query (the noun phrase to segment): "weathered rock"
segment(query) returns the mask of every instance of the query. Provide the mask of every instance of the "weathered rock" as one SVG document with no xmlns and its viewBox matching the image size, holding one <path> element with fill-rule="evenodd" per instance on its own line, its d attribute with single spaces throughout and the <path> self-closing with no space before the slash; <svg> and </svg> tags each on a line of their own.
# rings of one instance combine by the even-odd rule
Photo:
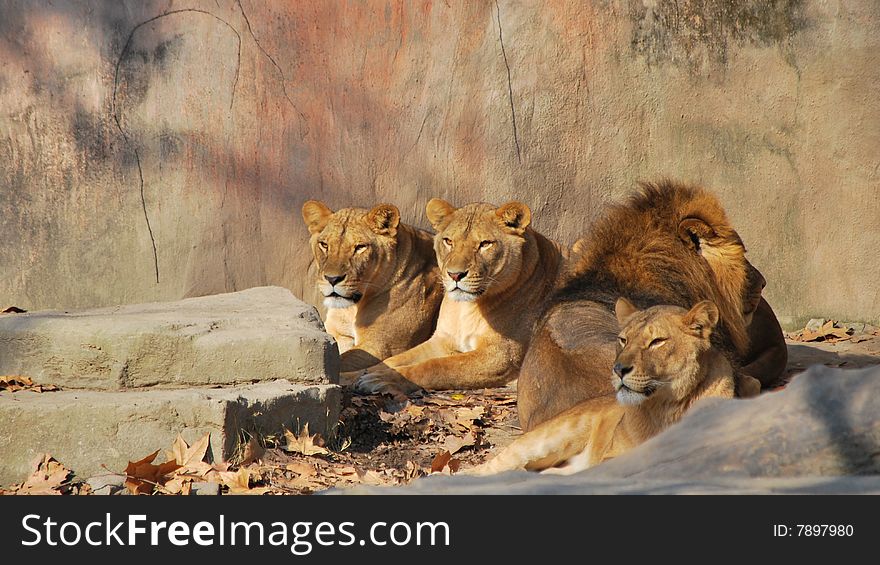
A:
<svg viewBox="0 0 880 565">
<path fill-rule="evenodd" d="M 814 318 L 809 320 L 805 326 L 805 329 L 814 332 L 819 331 L 826 322 L 825 318 Z"/>
<path fill-rule="evenodd" d="M 334 385 L 302 386 L 280 381 L 220 389 L 204 388 L 118 392 L 66 391 L 47 393 L 21 392 L 0 394 L 0 484 L 7 485 L 23 480 L 36 456 L 46 451 L 81 477 L 123 471 L 128 462 L 139 459 L 158 449 L 169 449 L 179 432 L 190 444 L 207 433 L 211 434 L 210 450 L 215 460 L 225 460 L 237 454 L 241 430 L 254 434 L 277 433 L 283 425 L 295 431 L 308 422 L 310 429 L 327 437 L 332 433 L 341 409 L 341 389 Z"/>
<path fill-rule="evenodd" d="M 315 309 L 298 300 L 288 290 L 277 287 L 260 287 L 239 292 L 164 303 L 154 303 L 69 312 L 42 311 L 0 316 L 0 374 L 19 374 L 31 377 L 35 382 L 58 385 L 64 389 L 119 389 L 152 386 L 226 385 L 285 379 L 306 384 L 338 382 L 338 350 L 332 338 L 325 331 Z"/>
<path fill-rule="evenodd" d="M 868 325 L 864 323 L 846 323 L 842 326 L 850 330 L 855 334 L 865 333 L 866 328 Z"/>
<path fill-rule="evenodd" d="M 568 476 L 542 475 L 520 471 L 485 477 L 453 476 L 434 476 L 420 479 L 404 487 L 359 486 L 349 489 L 333 489 L 320 493 L 328 495 L 565 495 L 657 495 L 750 494 L 759 495 L 782 494 L 824 494 L 833 495 L 880 494 L 880 476 L 760 478 L 670 479 L 630 479 L 595 477 L 584 473 Z"/>
<path fill-rule="evenodd" d="M 637 180 L 669 175 L 715 188 L 749 249 L 751 260 L 768 279 L 767 298 L 787 328 L 800 328 L 810 316 L 878 323 L 880 262 L 864 260 L 866 250 L 880 248 L 877 156 L 880 152 L 880 15 L 875 2 L 671 0 L 609 2 L 407 2 L 265 2 L 224 0 L 67 2 L 8 0 L 0 3 L 0 219 L 0 296 L 5 304 L 33 310 L 169 300 L 271 284 L 309 293 L 307 232 L 296 212 L 307 198 L 325 199 L 333 208 L 389 201 L 400 207 L 404 221 L 425 227 L 424 204 L 434 196 L 462 202 L 522 200 L 532 208 L 535 228 L 570 244 L 610 202 L 620 201 Z"/>
<path fill-rule="evenodd" d="M 210 496 L 218 495 L 220 486 L 217 482 L 196 482 L 192 484 L 190 493 L 191 495 Z"/>
<path fill-rule="evenodd" d="M 125 474 L 108 474 L 100 475 L 90 478 L 86 481 L 92 489 L 92 494 L 97 495 L 113 495 L 124 488 L 125 478 Z"/>
</svg>

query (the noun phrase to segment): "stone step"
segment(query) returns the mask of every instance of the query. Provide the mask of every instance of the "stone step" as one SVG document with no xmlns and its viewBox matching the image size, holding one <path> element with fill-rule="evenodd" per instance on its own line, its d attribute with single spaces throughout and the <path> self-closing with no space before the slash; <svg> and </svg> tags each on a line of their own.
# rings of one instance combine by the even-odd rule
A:
<svg viewBox="0 0 880 565">
<path fill-rule="evenodd" d="M 260 287 L 239 292 L 160 303 L 154 303 L 67 312 L 45 311 L 0 316 L 0 374 L 28 376 L 39 383 L 71 388 L 109 390 L 164 385 L 182 386 L 231 385 L 278 379 L 314 384 L 338 382 L 338 349 L 332 337 L 325 333 L 317 311 L 281 287 Z"/>
<path fill-rule="evenodd" d="M 49 453 L 79 476 L 85 477 L 123 471 L 129 461 L 135 461 L 159 449 L 169 449 L 179 432 L 190 445 L 206 433 L 211 433 L 211 452 L 216 460 L 227 460 L 237 453 L 241 429 L 253 434 L 275 434 L 284 426 L 296 432 L 307 422 L 311 431 L 320 432 L 326 439 L 333 432 L 341 409 L 342 390 L 336 385 L 297 385 L 284 380 L 218 389 L 207 388 L 161 389 L 134 391 L 94 391 L 72 390 L 42 393 L 23 391 L 0 394 L 0 485 L 8 486 L 24 480 L 31 470 L 29 465 L 43 453 Z"/>
</svg>

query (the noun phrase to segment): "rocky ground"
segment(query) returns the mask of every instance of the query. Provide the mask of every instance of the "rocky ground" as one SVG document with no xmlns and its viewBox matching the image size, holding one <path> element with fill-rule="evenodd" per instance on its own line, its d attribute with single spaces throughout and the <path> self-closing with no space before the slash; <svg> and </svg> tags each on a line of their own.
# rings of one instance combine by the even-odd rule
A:
<svg viewBox="0 0 880 565">
<path fill-rule="evenodd" d="M 64 462 L 44 457 L 34 463 L 34 473 L 26 482 L 8 486 L 3 492 L 101 493 L 206 494 L 308 494 L 332 488 L 346 489 L 360 485 L 368 487 L 403 485 L 430 474 L 454 475 L 458 470 L 481 462 L 518 435 L 515 386 L 493 390 L 426 393 L 411 399 L 345 394 L 336 435 L 327 441 L 306 429 L 285 434 L 242 437 L 243 448 L 229 464 L 210 463 L 207 439 L 189 445 L 180 438 L 170 446 L 154 446 L 169 449 L 165 455 L 131 452 L 127 469 L 111 469 L 92 477 L 78 477 L 64 466 Z M 811 365 L 819 364 L 834 368 L 851 369 L 880 365 L 880 331 L 874 328 L 814 321 L 810 327 L 787 335 L 790 355 L 786 379 L 777 389 L 784 389 L 788 381 Z M 0 382 L 0 394 L 11 395 L 38 385 L 9 379 Z M 462 483 L 428 482 L 448 493 L 458 483 L 466 490 L 480 487 Z M 630 490 L 605 477 L 602 488 Z M 816 487 L 833 490 L 859 487 L 821 484 Z M 710 485 L 687 492 L 709 492 L 717 487 Z M 554 479 L 563 487 L 569 483 L 562 479 Z M 756 484 L 749 488 L 758 492 L 763 488 Z M 766 489 L 783 488 L 773 482 Z M 662 492 L 668 485 L 656 486 Z M 53 394 L 50 388 L 41 394 Z"/>
</svg>

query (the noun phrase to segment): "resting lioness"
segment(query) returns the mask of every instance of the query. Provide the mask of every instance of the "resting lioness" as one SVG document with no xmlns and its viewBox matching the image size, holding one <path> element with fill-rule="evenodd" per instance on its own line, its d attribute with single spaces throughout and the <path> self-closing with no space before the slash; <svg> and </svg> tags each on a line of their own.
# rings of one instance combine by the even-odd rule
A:
<svg viewBox="0 0 880 565">
<path fill-rule="evenodd" d="M 689 310 L 673 306 L 655 306 L 641 312 L 622 297 L 616 304 L 616 316 L 623 327 L 618 336 L 618 352 L 612 369 L 611 382 L 616 394 L 602 396 L 582 402 L 519 437 L 490 460 L 469 472 L 482 475 L 517 469 L 524 469 L 569 474 L 591 467 L 631 449 L 649 439 L 677 421 L 696 400 L 710 396 L 732 398 L 735 386 L 734 371 L 723 353 L 711 345 L 710 336 L 719 318 L 718 308 L 710 301 L 702 301 Z"/>
<path fill-rule="evenodd" d="M 484 203 L 471 204 L 458 209 L 443 200 L 433 199 L 426 206 L 427 217 L 436 230 L 435 249 L 446 294 L 443 299 L 435 332 L 428 341 L 367 370 L 358 376 L 355 387 L 364 392 L 412 392 L 418 389 L 468 389 L 500 386 L 515 378 L 534 322 L 555 282 L 563 259 L 563 252 L 559 245 L 536 232 L 530 227 L 531 213 L 527 206 L 518 202 L 512 202 L 498 208 Z"/>
<path fill-rule="evenodd" d="M 310 241 L 317 269 L 317 284 L 327 310 L 325 325 L 327 331 L 336 338 L 340 350 L 342 371 L 351 371 L 371 366 L 384 359 L 407 350 L 429 338 L 433 331 L 443 294 L 433 248 L 433 237 L 426 232 L 401 223 L 398 208 L 389 204 L 380 204 L 372 209 L 346 208 L 334 213 L 321 202 L 307 200 L 302 209 L 302 215 L 311 235 Z"/>
<path fill-rule="evenodd" d="M 727 354 L 730 361 L 766 385 L 777 379 L 785 369 L 786 343 L 772 310 L 761 297 L 764 279 L 745 257 L 745 247 L 716 197 L 702 189 L 666 181 L 646 185 L 625 204 L 613 207 L 592 226 L 588 236 L 576 242 L 565 280 L 549 300 L 547 309 L 538 322 L 521 369 L 518 384 L 518 403 L 520 423 L 526 432 L 581 401 L 613 392 L 605 374 L 615 355 L 617 324 L 613 311 L 616 297 L 626 296 L 641 308 L 665 303 L 687 308 L 702 300 L 711 300 L 719 309 L 720 321 L 713 335 L 715 346 Z M 757 392 L 754 380 L 742 378 L 740 392 L 744 397 Z"/>
</svg>

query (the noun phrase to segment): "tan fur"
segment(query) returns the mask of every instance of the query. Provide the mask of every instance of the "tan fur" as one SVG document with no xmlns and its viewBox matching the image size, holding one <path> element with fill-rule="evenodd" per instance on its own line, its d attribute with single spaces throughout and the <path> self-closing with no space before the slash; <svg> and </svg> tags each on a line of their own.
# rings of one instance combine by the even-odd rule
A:
<svg viewBox="0 0 880 565">
<path fill-rule="evenodd" d="M 617 296 L 626 296 L 642 308 L 660 304 L 671 304 L 687 308 L 702 300 L 711 300 L 719 310 L 721 320 L 712 340 L 733 364 L 749 366 L 745 373 L 768 385 L 783 373 L 787 356 L 784 338 L 772 310 L 761 297 L 764 279 L 745 257 L 745 247 L 715 196 L 700 188 L 665 181 L 646 185 L 624 205 L 613 207 L 592 228 L 588 235 L 575 243 L 564 281 L 548 302 L 548 307 L 539 321 L 521 368 L 518 384 L 518 403 L 520 420 L 524 430 L 529 430 L 582 401 L 612 393 L 605 373 L 614 356 L 617 326 L 612 309 Z M 744 396 L 756 394 L 757 383 L 745 378 L 737 390 Z"/>
<path fill-rule="evenodd" d="M 524 204 L 512 202 L 498 208 L 487 204 L 471 204 L 459 209 L 439 199 L 433 199 L 427 204 L 426 213 L 437 232 L 434 245 L 446 294 L 443 299 L 435 332 L 428 341 L 408 351 L 390 358 L 358 375 L 356 387 L 363 392 L 412 392 L 418 389 L 468 389 L 500 386 L 516 378 L 533 323 L 542 310 L 547 296 L 554 286 L 563 258 L 561 247 L 530 228 L 531 212 Z"/>
<path fill-rule="evenodd" d="M 316 267 L 316 283 L 328 306 L 325 321 L 325 329 L 336 338 L 342 357 L 342 371 L 353 371 L 371 366 L 386 358 L 403 352 L 429 338 L 433 331 L 443 294 L 430 234 L 399 222 L 399 211 L 391 204 L 380 204 L 372 209 L 348 208 L 333 212 L 319 201 L 308 201 L 303 205 L 302 216 L 311 234 L 310 242 Z M 327 280 L 327 276 L 345 276 L 335 287 Z"/>
<path fill-rule="evenodd" d="M 719 316 L 718 310 L 712 302 L 702 301 L 689 310 L 672 306 L 656 306 L 640 312 L 624 299 L 619 299 L 616 310 L 623 327 L 619 334 L 618 350 L 611 373 L 611 383 L 617 393 L 587 400 L 554 417 L 521 436 L 486 463 L 473 469 L 470 473 L 482 475 L 518 469 L 524 469 L 569 474 L 591 467 L 634 448 L 678 421 L 696 400 L 709 396 L 733 398 L 735 384 L 734 371 L 724 354 L 710 344 L 710 336 Z"/>
</svg>

